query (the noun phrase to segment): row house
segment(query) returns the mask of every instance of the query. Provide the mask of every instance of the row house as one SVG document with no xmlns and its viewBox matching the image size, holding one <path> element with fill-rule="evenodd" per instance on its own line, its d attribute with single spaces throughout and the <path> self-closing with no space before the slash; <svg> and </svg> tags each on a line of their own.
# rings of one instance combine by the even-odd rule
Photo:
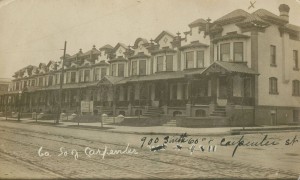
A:
<svg viewBox="0 0 300 180">
<path fill-rule="evenodd" d="M 205 20 L 201 18 L 194 21 L 188 25 L 189 30 L 175 35 L 167 31 L 163 31 L 154 39 L 137 38 L 132 47 L 119 43 L 115 46 L 106 45 L 98 49 L 94 46 L 87 52 L 80 51 L 72 56 L 67 55 L 64 62 L 63 97 L 63 111 L 80 113 L 80 101 L 93 101 L 95 112 L 104 113 L 115 115 L 135 116 L 139 115 L 161 117 L 178 117 L 178 125 L 184 126 L 205 125 L 244 125 L 271 125 L 295 123 L 299 123 L 300 105 L 300 74 L 299 69 L 300 27 L 289 23 L 289 7 L 283 3 L 279 8 L 279 16 L 264 9 L 259 9 L 251 14 L 239 8 L 213 21 L 209 18 Z M 22 92 L 22 107 L 24 112 L 42 111 L 47 112 L 56 112 L 59 101 L 60 76 L 62 67 L 62 61 L 51 61 L 47 64 L 42 63 L 37 66 L 28 66 L 15 73 L 12 83 L 12 91 L 2 97 L 1 110 L 8 105 L 12 110 L 16 108 L 18 96 Z"/>
</svg>

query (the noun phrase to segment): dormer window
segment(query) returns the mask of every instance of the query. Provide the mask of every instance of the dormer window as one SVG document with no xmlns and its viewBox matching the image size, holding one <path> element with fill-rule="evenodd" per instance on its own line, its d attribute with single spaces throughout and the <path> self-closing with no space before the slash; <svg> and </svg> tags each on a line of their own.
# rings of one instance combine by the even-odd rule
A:
<svg viewBox="0 0 300 180">
<path fill-rule="evenodd" d="M 186 52 L 186 69 L 193 68 L 194 68 L 194 51 L 189 51 L 191 52 Z"/>
<path fill-rule="evenodd" d="M 221 44 L 220 47 L 220 55 L 221 61 L 229 61 L 230 57 L 230 43 L 223 43 L 225 44 Z"/>
</svg>

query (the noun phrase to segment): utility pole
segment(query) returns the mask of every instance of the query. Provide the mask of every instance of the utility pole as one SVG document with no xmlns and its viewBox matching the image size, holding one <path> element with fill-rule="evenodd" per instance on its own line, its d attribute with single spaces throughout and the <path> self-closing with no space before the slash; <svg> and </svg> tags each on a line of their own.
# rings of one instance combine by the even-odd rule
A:
<svg viewBox="0 0 300 180">
<path fill-rule="evenodd" d="M 62 106 L 62 89 L 64 78 L 64 62 L 66 53 L 66 49 L 67 41 L 65 41 L 64 45 L 64 49 L 60 49 L 63 50 L 64 50 L 63 58 L 61 63 L 62 65 L 60 78 L 60 82 L 59 97 L 59 104 L 58 111 L 58 115 L 56 123 L 58 124 L 60 119 L 61 110 Z"/>
</svg>

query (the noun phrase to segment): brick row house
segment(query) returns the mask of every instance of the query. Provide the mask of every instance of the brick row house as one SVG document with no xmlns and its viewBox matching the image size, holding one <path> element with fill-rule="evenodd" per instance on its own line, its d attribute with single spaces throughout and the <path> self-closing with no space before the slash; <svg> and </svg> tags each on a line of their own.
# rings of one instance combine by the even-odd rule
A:
<svg viewBox="0 0 300 180">
<path fill-rule="evenodd" d="M 283 3 L 279 8 L 279 16 L 264 9 L 259 9 L 251 14 L 241 9 L 234 10 L 214 21 L 198 19 L 189 24 L 189 31 L 175 35 L 167 31 L 163 31 L 153 40 L 137 38 L 132 47 L 119 43 L 114 47 L 106 45 L 97 50 L 95 46 L 84 54 L 81 49 L 77 54 L 71 56 L 67 55 L 64 61 L 63 107 L 63 111 L 71 113 L 80 113 L 80 101 L 93 101 L 95 112 L 105 113 L 115 115 L 135 116 L 139 115 L 150 116 L 178 117 L 178 125 L 185 126 L 199 125 L 204 121 L 214 125 L 271 125 L 295 123 L 299 122 L 300 110 L 300 74 L 299 69 L 300 27 L 289 23 L 289 7 Z M 21 104 L 23 112 L 56 112 L 59 101 L 59 89 L 62 61 L 51 61 L 47 64 L 42 63 L 37 66 L 28 66 L 15 73 L 11 91 L 1 97 L 1 111 L 8 107 L 11 111 L 16 111 L 18 98 L 21 90 L 22 94 Z"/>
</svg>

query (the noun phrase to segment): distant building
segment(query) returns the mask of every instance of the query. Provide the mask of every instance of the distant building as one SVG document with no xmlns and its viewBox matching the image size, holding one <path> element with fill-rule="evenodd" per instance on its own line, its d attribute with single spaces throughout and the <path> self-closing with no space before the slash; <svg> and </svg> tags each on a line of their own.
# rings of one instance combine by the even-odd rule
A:
<svg viewBox="0 0 300 180">
<path fill-rule="evenodd" d="M 11 79 L 7 78 L 0 78 L 0 95 L 2 95 L 8 92 L 10 83 L 11 83 Z"/>
<path fill-rule="evenodd" d="M 190 31 L 184 32 L 183 37 L 179 32 L 175 35 L 164 30 L 153 40 L 149 41 L 143 38 L 137 38 L 132 47 L 119 43 L 115 46 L 106 45 L 97 50 L 95 46 L 90 50 L 86 52 L 80 51 L 76 54 L 67 57 L 64 63 L 63 110 L 67 112 L 80 112 L 80 101 L 93 101 L 95 110 L 114 115 L 123 114 L 128 117 L 140 114 L 147 116 L 179 116 L 177 124 L 181 126 L 210 125 L 220 126 L 263 125 L 273 125 L 295 123 L 299 123 L 300 105 L 300 79 L 299 62 L 300 40 L 300 27 L 289 23 L 289 7 L 283 3 L 279 8 L 279 16 L 264 9 L 260 9 L 250 14 L 244 10 L 238 9 L 226 14 L 213 22 L 209 19 L 198 19 L 188 25 Z M 47 64 L 42 63 L 37 66 L 28 66 L 16 72 L 14 76 L 12 91 L 5 95 L 11 97 L 10 105 L 12 109 L 16 108 L 17 93 L 22 90 L 22 110 L 27 112 L 40 111 L 57 112 L 61 67 L 61 61 L 51 61 Z M 5 104 L 2 100 L 2 110 Z"/>
</svg>

